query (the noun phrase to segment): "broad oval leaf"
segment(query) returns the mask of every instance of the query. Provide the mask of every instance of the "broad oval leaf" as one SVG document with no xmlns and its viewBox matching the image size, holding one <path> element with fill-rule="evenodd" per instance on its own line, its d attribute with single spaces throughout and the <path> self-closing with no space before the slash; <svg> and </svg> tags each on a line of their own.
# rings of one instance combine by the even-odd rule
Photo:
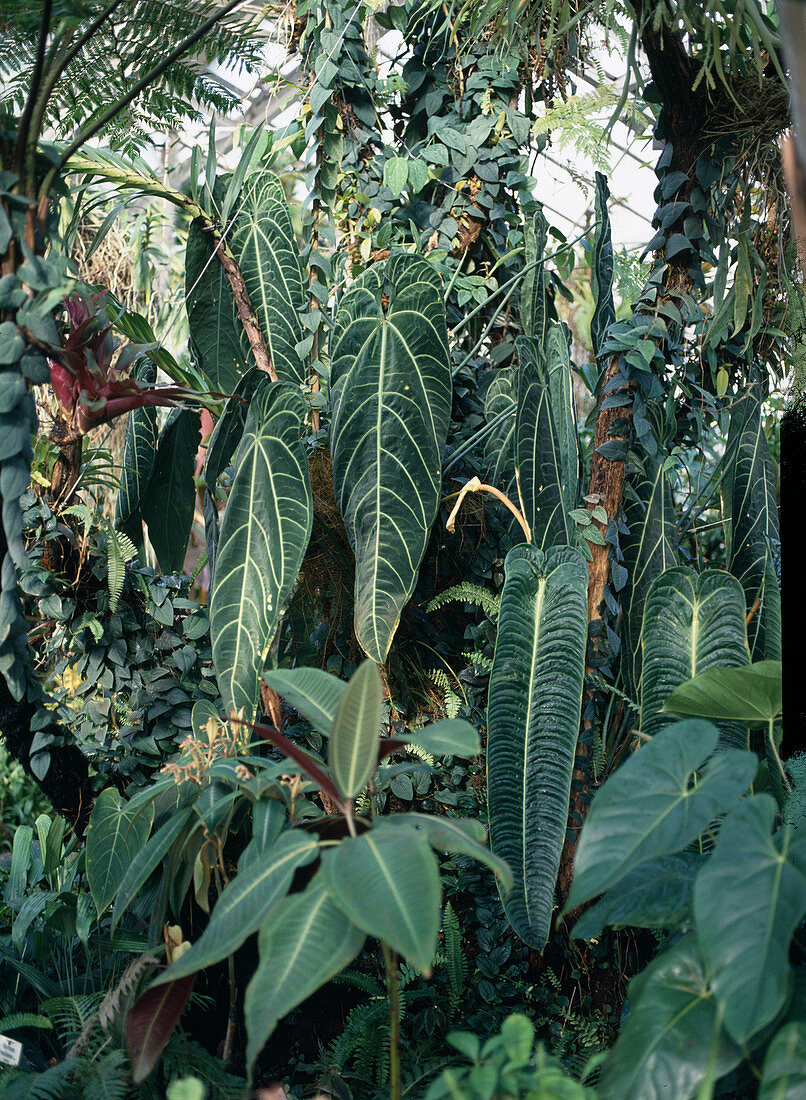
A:
<svg viewBox="0 0 806 1100">
<path fill-rule="evenodd" d="M 458 853 L 470 856 L 490 868 L 499 879 L 502 893 L 508 895 L 514 884 L 512 871 L 506 862 L 493 854 L 486 845 L 487 833 L 479 819 L 460 819 L 414 813 L 392 814 L 386 816 L 376 830 L 402 827 L 423 833 L 432 847 L 437 851 Z"/>
<path fill-rule="evenodd" d="M 399 829 L 395 830 L 377 829 L 344 841 L 336 848 L 322 854 L 322 869 L 325 880 L 337 904 L 355 925 L 366 933 L 383 940 L 405 957 L 409 963 L 425 973 L 430 971 L 439 931 L 441 903 L 441 887 L 437 862 L 426 837 L 413 830 Z"/>
<path fill-rule="evenodd" d="M 299 436 L 305 407 L 300 393 L 285 382 L 270 383 L 259 395 L 253 430 L 246 432 L 239 449 L 238 466 L 223 519 L 210 604 L 213 659 L 225 708 L 229 713 L 243 708 L 250 719 L 258 698 L 260 674 L 285 601 L 296 580 L 310 537 L 313 509 L 307 462 Z"/>
<path fill-rule="evenodd" d="M 699 575 L 687 567 L 677 567 L 667 570 L 656 579 L 647 595 L 642 628 L 643 661 L 641 687 L 641 729 L 650 736 L 667 724 L 668 718 L 663 712 L 664 703 L 674 689 L 709 668 L 716 666 L 746 666 L 749 660 L 746 636 L 744 595 L 738 581 L 724 571 L 708 570 Z"/>
<path fill-rule="evenodd" d="M 641 643 L 641 631 L 646 599 L 652 583 L 666 570 L 677 565 L 677 531 L 671 487 L 662 462 L 655 458 L 643 455 L 643 469 L 629 476 L 625 496 L 624 519 L 629 531 L 621 540 L 624 567 L 627 571 L 626 581 L 620 595 L 623 610 L 621 664 L 626 673 L 630 687 L 637 693 L 640 687 L 643 655 Z"/>
<path fill-rule="evenodd" d="M 320 669 L 303 667 L 305 668 L 273 670 L 264 673 L 264 681 L 288 702 L 324 736 L 329 736 L 338 704 L 347 684 L 333 675 Z"/>
<path fill-rule="evenodd" d="M 190 997 L 196 976 L 190 976 L 164 986 L 148 989 L 128 1012 L 126 1018 L 126 1032 L 128 1053 L 133 1081 L 138 1084 L 145 1080 L 153 1069 L 180 1019 Z"/>
<path fill-rule="evenodd" d="M 566 499 L 569 495 L 567 480 L 568 475 L 552 409 L 552 396 L 544 350 L 534 338 L 520 336 L 516 342 L 519 359 L 519 389 L 515 433 L 515 454 L 520 496 L 532 535 L 532 545 L 538 548 L 570 543 L 571 539 L 571 521 L 567 512 Z"/>
<path fill-rule="evenodd" d="M 794 932 L 806 912 L 806 878 L 787 857 L 793 833 L 785 829 L 777 845 L 771 834 L 778 808 L 770 795 L 762 794 L 744 800 L 727 815 L 720 829 L 716 849 L 698 876 L 694 888 L 694 909 L 697 931 L 711 990 L 722 1007 L 725 1028 L 737 1042 L 744 1043 L 773 1020 L 785 1004 L 791 988 L 792 973 L 788 960 L 789 946 Z"/>
<path fill-rule="evenodd" d="M 747 613 L 754 612 L 748 627 L 748 640 L 752 657 L 757 660 L 781 658 L 781 596 L 773 562 L 773 545 L 780 541 L 775 472 L 761 417 L 761 408 L 764 394 L 760 383 L 753 383 L 732 405 L 721 487 L 723 521 L 725 526 L 727 568 L 739 580 L 745 593 Z"/>
<path fill-rule="evenodd" d="M 244 1010 L 248 1035 L 247 1061 L 250 1068 L 281 1018 L 349 964 L 361 949 L 366 937 L 334 902 L 321 877 L 317 876 L 304 892 L 287 897 L 277 905 L 263 927 L 259 938 L 260 964 L 246 990 Z"/>
<path fill-rule="evenodd" d="M 305 337 L 301 316 L 307 305 L 304 277 L 288 205 L 282 185 L 276 177 L 259 172 L 246 179 L 241 205 L 232 235 L 231 248 L 237 260 L 275 371 L 279 379 L 299 385 L 306 381 L 307 369 L 295 348 Z"/>
<path fill-rule="evenodd" d="M 605 1062 L 597 1093 L 606 1100 L 691 1100 L 709 1070 L 719 1079 L 741 1061 L 744 1052 L 733 1044 L 720 1026 L 718 1006 L 709 989 L 695 935 L 691 933 L 667 948 L 629 985 L 630 1014 Z"/>
<path fill-rule="evenodd" d="M 141 515 L 147 526 L 149 539 L 155 551 L 159 565 L 164 572 L 181 572 L 189 540 L 195 504 L 194 467 L 201 436 L 199 411 L 190 409 L 173 409 L 160 434 L 155 462 L 145 494 L 141 501 Z"/>
<path fill-rule="evenodd" d="M 718 815 L 730 809 L 750 786 L 759 764 L 755 753 L 731 748 L 714 756 L 695 785 L 693 779 L 717 747 L 718 730 L 708 722 L 691 719 L 666 727 L 622 764 L 596 793 L 584 825 L 575 858 L 573 883 L 566 906 L 566 911 L 618 884 L 628 873 L 647 860 L 679 852 L 696 839 Z"/>
<path fill-rule="evenodd" d="M 332 445 L 335 498 L 356 557 L 355 632 L 364 652 L 377 663 L 384 663 L 403 609 L 412 593 L 439 503 L 442 459 L 449 423 L 452 393 L 445 315 L 440 277 L 432 266 L 421 257 L 398 254 L 366 271 L 343 297 L 334 330 L 331 379 L 333 408 Z"/>
<path fill-rule="evenodd" d="M 587 566 L 578 551 L 560 546 L 545 552 L 530 546 L 520 546 L 507 554 L 496 645 L 489 687 L 487 765 L 491 849 L 511 866 L 515 887 L 503 902 L 507 916 L 519 937 L 540 950 L 547 941 L 553 905 L 553 895 L 568 818 L 572 771 L 580 719 L 587 631 Z"/>
<path fill-rule="evenodd" d="M 780 661 L 762 661 L 743 668 L 711 668 L 676 688 L 667 699 L 663 709 L 681 717 L 690 716 L 736 721 L 749 726 L 766 726 L 780 716 L 782 708 L 782 666 Z"/>
<path fill-rule="evenodd" d="M 156 984 L 174 980 L 210 966 L 234 953 L 252 933 L 260 928 L 274 905 L 287 893 L 296 869 L 313 861 L 319 852 L 318 840 L 297 830 L 289 830 L 264 854 L 241 873 L 224 889 L 215 905 L 210 921 L 199 939 L 157 979 Z"/>
<path fill-rule="evenodd" d="M 796 1020 L 786 1024 L 777 1032 L 769 1046 L 764 1062 L 762 1080 L 757 1100 L 800 1100 L 806 1093 L 806 1021 Z"/>
<path fill-rule="evenodd" d="M 466 759 L 481 752 L 480 738 L 477 729 L 464 719 L 442 719 L 417 730 L 413 730 L 402 739 L 423 748 L 426 752 L 436 755 L 455 755 Z"/>
<path fill-rule="evenodd" d="M 377 663 L 366 659 L 354 673 L 340 697 L 331 729 L 328 753 L 328 762 L 336 785 L 343 797 L 352 799 L 362 790 L 377 766 L 382 708 L 382 688 Z"/>
<path fill-rule="evenodd" d="M 115 896 L 133 860 L 147 842 L 153 818 L 153 805 L 139 812 L 122 801 L 119 792 L 114 788 L 107 788 L 98 796 L 93 807 L 87 831 L 86 856 L 86 871 L 91 893 L 99 915 L 103 912 Z"/>
</svg>

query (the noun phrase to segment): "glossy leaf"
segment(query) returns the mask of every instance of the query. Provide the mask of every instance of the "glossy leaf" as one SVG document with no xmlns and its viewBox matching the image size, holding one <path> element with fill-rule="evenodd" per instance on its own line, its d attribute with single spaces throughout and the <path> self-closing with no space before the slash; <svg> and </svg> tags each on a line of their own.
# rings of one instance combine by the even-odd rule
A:
<svg viewBox="0 0 806 1100">
<path fill-rule="evenodd" d="M 748 726 L 766 726 L 780 716 L 782 708 L 782 667 L 780 661 L 762 661 L 743 668 L 713 668 L 701 673 L 674 690 L 665 703 L 664 710 L 678 715 L 737 721 Z"/>
<path fill-rule="evenodd" d="M 470 856 L 491 869 L 499 880 L 502 894 L 508 894 L 514 883 L 512 871 L 506 862 L 493 854 L 486 845 L 487 833 L 479 819 L 459 819 L 408 812 L 404 814 L 389 814 L 377 828 L 404 828 L 423 833 L 431 846 L 437 851 L 457 853 Z"/>
<path fill-rule="evenodd" d="M 155 407 L 143 407 L 132 411 L 127 415 L 120 479 L 120 489 L 115 502 L 114 526 L 128 534 L 137 546 L 142 540 L 141 511 L 142 501 L 147 491 L 155 464 L 158 435 L 157 419 L 159 414 Z M 156 368 L 150 359 L 144 358 L 132 374 L 137 381 L 147 386 L 156 383 Z"/>
<path fill-rule="evenodd" d="M 103 912 L 115 896 L 134 857 L 144 847 L 149 835 L 153 818 L 153 806 L 139 813 L 123 803 L 117 788 L 107 788 L 101 792 L 94 804 L 87 832 L 86 855 L 86 871 L 91 893 L 99 915 Z"/>
<path fill-rule="evenodd" d="M 728 440 L 723 464 L 722 495 L 723 521 L 725 525 L 727 568 L 740 582 L 745 593 L 747 613 L 756 608 L 747 630 L 750 650 L 754 660 L 781 659 L 781 598 L 773 564 L 772 545 L 780 540 L 776 491 L 776 477 L 761 417 L 761 405 L 765 395 L 757 382 L 732 403 Z M 759 597 L 762 604 L 754 608 Z"/>
<path fill-rule="evenodd" d="M 237 469 L 222 523 L 210 609 L 213 660 L 225 708 L 228 712 L 243 709 L 250 718 L 258 698 L 260 678 L 268 649 L 277 628 L 283 606 L 298 574 L 310 537 L 313 509 L 307 461 L 299 436 L 305 407 L 300 394 L 284 382 L 270 384 L 260 395 L 253 431 L 247 430 L 239 450 Z"/>
<path fill-rule="evenodd" d="M 566 506 L 568 475 L 552 409 L 552 399 L 544 350 L 534 338 L 519 337 L 516 342 L 519 359 L 519 389 L 515 433 L 515 457 L 526 520 L 532 533 L 532 545 L 540 549 L 560 544 L 567 544 L 571 541 L 572 525 Z"/>
<path fill-rule="evenodd" d="M 171 981 L 206 968 L 233 954 L 249 936 L 260 928 L 275 904 L 287 893 L 296 869 L 313 861 L 318 855 L 319 847 L 316 838 L 296 830 L 288 830 L 260 859 L 238 875 L 223 891 L 215 904 L 210 921 L 199 939 L 157 979 L 158 983 Z"/>
<path fill-rule="evenodd" d="M 404 607 L 412 593 L 439 503 L 442 459 L 449 424 L 452 390 L 441 280 L 433 267 L 421 257 L 398 254 L 366 271 L 343 297 L 333 335 L 331 379 L 333 411 L 331 428 L 335 498 L 356 557 L 355 632 L 364 653 L 380 664 L 385 660 Z"/>
<path fill-rule="evenodd" d="M 574 877 L 566 911 L 611 888 L 646 860 L 674 854 L 695 840 L 718 815 L 730 809 L 750 786 L 757 768 L 757 756 L 747 751 L 729 749 L 714 756 L 695 783 L 694 778 L 717 747 L 718 730 L 708 722 L 692 719 L 666 727 L 624 762 L 596 793 L 582 831 L 574 866 Z"/>
<path fill-rule="evenodd" d="M 640 687 L 643 655 L 641 643 L 641 630 L 646 599 L 651 585 L 661 573 L 677 564 L 677 532 L 671 487 L 661 461 L 644 454 L 643 469 L 629 476 L 625 497 L 624 520 L 630 532 L 621 538 L 623 565 L 627 572 L 626 582 L 619 596 L 623 610 L 622 629 L 622 667 L 626 673 L 631 689 L 637 693 Z"/>
<path fill-rule="evenodd" d="M 304 892 L 286 898 L 274 908 L 259 937 L 260 963 L 246 990 L 245 1013 L 248 1036 L 247 1061 L 250 1068 L 280 1019 L 351 962 L 360 951 L 366 935 L 353 925 L 336 904 L 318 875 Z"/>
<path fill-rule="evenodd" d="M 185 267 L 185 297 L 192 351 L 199 367 L 213 390 L 231 393 L 240 378 L 254 363 L 251 354 L 245 356 L 241 340 L 241 327 L 237 314 L 234 297 L 222 264 L 214 251 L 210 234 L 197 220 L 189 227 Z"/>
<path fill-rule="evenodd" d="M 717 1079 L 730 1071 L 742 1059 L 742 1051 L 732 1043 L 720 1026 L 718 1006 L 709 989 L 695 934 L 689 934 L 666 949 L 629 985 L 630 1013 L 606 1061 L 597 1092 L 605 1100 L 691 1100 L 710 1069 Z"/>
<path fill-rule="evenodd" d="M 324 736 L 329 736 L 338 705 L 347 684 L 333 675 L 318 668 L 306 668 L 272 670 L 265 673 L 263 678 L 267 685 L 277 692 Z"/>
<path fill-rule="evenodd" d="M 136 852 L 126 868 L 123 878 L 116 893 L 111 926 L 113 934 L 116 927 L 123 914 L 135 899 L 148 878 L 157 867 L 190 822 L 194 815 L 193 809 L 189 807 L 172 815 Z M 153 812 L 153 807 L 145 812 L 144 817 Z"/>
<path fill-rule="evenodd" d="M 806 1093 L 806 1021 L 797 1020 L 786 1024 L 777 1032 L 770 1044 L 764 1061 L 762 1079 L 757 1100 L 800 1100 Z"/>
<path fill-rule="evenodd" d="M 727 815 L 720 829 L 716 850 L 700 873 L 694 886 L 694 909 L 697 931 L 711 990 L 722 1007 L 725 1028 L 737 1042 L 744 1043 L 774 1019 L 784 1005 L 791 990 L 792 972 L 788 962 L 789 944 L 806 911 L 806 876 L 786 857 L 794 835 L 786 830 L 777 845 L 772 836 L 777 807 L 770 795 L 761 794 L 744 800 Z"/>
<path fill-rule="evenodd" d="M 351 799 L 361 792 L 377 766 L 383 700 L 380 674 L 374 661 L 365 660 L 354 673 L 340 697 L 331 729 L 328 753 L 328 762 L 337 787 L 344 798 Z"/>
<path fill-rule="evenodd" d="M 201 437 L 199 411 L 189 409 L 173 409 L 169 416 L 159 438 L 155 463 L 141 507 L 142 517 L 147 526 L 149 540 L 155 551 L 160 568 L 166 573 L 181 572 L 189 540 L 195 505 L 195 486 L 194 481 L 195 461 Z"/>
<path fill-rule="evenodd" d="M 749 658 L 746 639 L 744 595 L 738 581 L 725 572 L 709 569 L 699 575 L 687 567 L 675 567 L 662 573 L 652 585 L 646 599 L 642 630 L 643 663 L 641 685 L 641 729 L 650 736 L 667 724 L 668 718 L 662 711 L 667 698 L 676 687 L 713 666 L 745 666 Z"/>
<path fill-rule="evenodd" d="M 588 939 L 597 938 L 605 927 L 639 927 L 672 930 L 692 921 L 692 894 L 695 875 L 702 862 L 701 857 L 689 853 L 681 852 L 642 862 L 622 879 L 597 902 L 586 910 L 574 926 L 572 935 L 576 938 Z"/>
<path fill-rule="evenodd" d="M 553 895 L 566 828 L 574 755 L 579 729 L 587 632 L 587 567 L 579 552 L 561 546 L 544 551 L 521 545 L 507 554 L 496 645 L 489 690 L 487 760 L 488 796 L 492 851 L 511 865 L 515 887 L 503 903 L 508 919 L 520 937 L 539 950 L 547 941 L 553 904 Z"/>
<path fill-rule="evenodd" d="M 182 1015 L 192 992 L 195 976 L 190 976 L 169 984 L 148 989 L 128 1012 L 126 1018 L 126 1032 L 128 1053 L 133 1081 L 138 1084 L 145 1080 L 154 1068 Z"/>
<path fill-rule="evenodd" d="M 306 381 L 307 369 L 294 347 L 306 336 L 300 317 L 307 304 L 305 282 L 288 205 L 282 185 L 276 177 L 259 172 L 247 179 L 242 203 L 232 235 L 231 248 L 237 259 L 275 371 L 279 379 L 299 385 Z"/>
<path fill-rule="evenodd" d="M 336 848 L 322 853 L 322 868 L 325 880 L 337 904 L 352 922 L 368 934 L 384 940 L 419 970 L 428 972 L 432 963 L 440 924 L 441 887 L 437 862 L 426 837 L 413 830 L 399 829 L 395 830 L 377 829 L 344 841 Z"/>
</svg>

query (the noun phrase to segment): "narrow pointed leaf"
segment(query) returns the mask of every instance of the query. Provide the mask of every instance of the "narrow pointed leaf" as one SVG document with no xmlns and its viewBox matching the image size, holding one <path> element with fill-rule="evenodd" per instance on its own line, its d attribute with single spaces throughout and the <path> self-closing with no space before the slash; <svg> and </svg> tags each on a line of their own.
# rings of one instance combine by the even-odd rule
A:
<svg viewBox="0 0 806 1100">
<path fill-rule="evenodd" d="M 718 730 L 708 722 L 691 719 L 667 727 L 626 761 L 597 792 L 585 822 L 575 858 L 573 883 L 566 906 L 566 911 L 615 886 L 644 861 L 677 853 L 697 838 L 719 814 L 731 809 L 750 785 L 757 769 L 757 757 L 751 752 L 731 749 L 715 754 L 695 784 L 695 778 L 718 744 Z"/>
<path fill-rule="evenodd" d="M 287 893 L 296 869 L 314 860 L 320 850 L 316 838 L 295 830 L 288 830 L 274 845 L 246 870 L 238 875 L 223 891 L 215 904 L 210 921 L 200 938 L 158 978 L 156 984 L 174 980 L 210 966 L 233 954 L 249 936 L 260 928 L 274 905 Z"/>
<path fill-rule="evenodd" d="M 195 976 L 191 976 L 163 986 L 149 988 L 128 1012 L 126 1019 L 127 1046 L 133 1081 L 138 1084 L 145 1080 L 154 1068 L 182 1015 L 192 992 Z"/>
<path fill-rule="evenodd" d="M 566 327 L 556 322 L 549 324 L 546 346 L 547 372 L 551 406 L 562 471 L 561 486 L 565 510 L 569 511 L 577 505 L 577 492 L 579 476 L 579 447 L 573 393 L 573 384 Z"/>
<path fill-rule="evenodd" d="M 512 414 L 497 424 L 485 439 L 484 455 L 488 470 L 487 481 L 497 487 L 517 503 L 517 489 L 515 483 L 515 434 L 517 398 L 517 372 L 509 368 L 498 369 L 485 395 L 485 418 L 488 424 L 503 413 L 511 410 Z"/>
<path fill-rule="evenodd" d="M 248 1036 L 247 1062 L 250 1068 L 280 1019 L 348 965 L 361 949 L 366 937 L 336 905 L 324 884 L 318 878 L 302 893 L 286 898 L 274 908 L 259 937 L 260 964 L 247 988 L 244 1006 Z"/>
<path fill-rule="evenodd" d="M 322 867 L 325 880 L 337 904 L 355 925 L 367 933 L 383 940 L 405 957 L 407 961 L 421 971 L 430 970 L 436 945 L 441 909 L 441 887 L 437 862 L 426 837 L 413 830 L 379 830 L 346 840 L 335 849 L 323 853 Z"/>
<path fill-rule="evenodd" d="M 777 809 L 774 799 L 763 793 L 742 801 L 725 819 L 720 829 L 716 850 L 701 871 L 694 886 L 694 917 L 711 990 L 723 1009 L 725 1028 L 737 1042 L 744 1043 L 772 1021 L 783 1007 L 791 991 L 792 973 L 788 960 L 790 941 L 806 911 L 806 876 L 786 857 L 794 835 L 786 829 L 777 845 L 771 834 Z"/>
<path fill-rule="evenodd" d="M 641 729 L 650 736 L 667 724 L 668 718 L 663 712 L 664 703 L 674 689 L 709 668 L 716 666 L 747 666 L 749 658 L 746 639 L 744 594 L 737 580 L 725 572 L 709 569 L 699 575 L 687 567 L 675 567 L 662 573 L 652 585 L 646 599 L 642 629 L 643 664 L 641 686 Z"/>
<path fill-rule="evenodd" d="M 525 335 L 536 339 L 541 346 L 545 340 L 548 323 L 546 302 L 544 266 L 542 262 L 547 239 L 548 225 L 542 210 L 538 209 L 524 227 L 524 256 L 525 266 L 538 265 L 524 275 L 520 298 L 521 318 Z"/>
<path fill-rule="evenodd" d="M 641 631 L 645 604 L 650 587 L 659 575 L 677 564 L 677 533 L 671 487 L 661 461 L 644 454 L 644 469 L 630 476 L 625 497 L 624 520 L 630 532 L 621 539 L 623 565 L 627 571 L 627 579 L 619 598 L 623 609 L 622 630 L 622 665 L 631 689 L 637 693 L 640 687 L 642 663 Z"/>
<path fill-rule="evenodd" d="M 357 639 L 368 656 L 383 664 L 404 608 L 411 595 L 439 503 L 442 459 L 450 416 L 452 391 L 444 307 L 439 276 L 428 262 L 418 257 L 400 254 L 374 266 L 359 278 L 341 302 L 334 332 L 331 381 L 333 406 L 332 441 L 335 498 L 356 557 L 355 626 Z"/>
<path fill-rule="evenodd" d="M 514 883 L 512 872 L 508 864 L 490 851 L 486 844 L 487 834 L 482 824 L 476 819 L 461 819 L 413 813 L 387 815 L 378 828 L 408 828 L 418 832 L 422 831 L 430 844 L 436 851 L 457 853 L 470 856 L 491 869 L 500 881 L 501 891 L 505 896 L 511 890 Z"/>
<path fill-rule="evenodd" d="M 113 933 L 124 912 L 133 901 L 148 878 L 157 867 L 187 826 L 194 814 L 193 808 L 189 807 L 170 817 L 136 853 L 127 867 L 115 897 L 111 927 Z"/>
<path fill-rule="evenodd" d="M 156 458 L 146 492 L 141 503 L 142 516 L 148 528 L 148 535 L 161 569 L 165 572 L 181 572 L 189 540 L 195 505 L 195 489 L 194 478 L 195 460 L 201 437 L 199 411 L 190 409 L 173 409 L 159 437 Z"/>
<path fill-rule="evenodd" d="M 373 661 L 365 660 L 354 673 L 340 697 L 331 729 L 328 760 L 336 784 L 342 796 L 349 799 L 354 798 L 364 787 L 375 769 L 377 762 L 382 711 L 382 693 L 380 676 L 377 665 Z"/>
<path fill-rule="evenodd" d="M 532 532 L 532 545 L 540 549 L 571 542 L 571 521 L 566 509 L 567 473 L 552 410 L 551 392 L 544 352 L 535 339 L 520 336 L 516 342 L 519 359 L 519 390 L 515 434 L 516 463 L 526 520 Z"/>
<path fill-rule="evenodd" d="M 128 534 L 138 546 L 142 541 L 141 508 L 155 464 L 158 435 L 157 421 L 158 413 L 155 407 L 144 407 L 130 411 L 127 418 L 120 481 L 120 489 L 115 502 L 114 526 Z M 156 368 L 150 359 L 144 358 L 133 372 L 135 379 L 145 385 L 153 385 L 156 381 Z"/>
<path fill-rule="evenodd" d="M 93 807 L 87 832 L 86 857 L 86 871 L 91 893 L 99 915 L 103 912 L 115 896 L 134 857 L 143 847 L 148 839 L 153 818 L 153 807 L 139 813 L 122 802 L 119 792 L 114 788 L 107 788 L 98 796 Z"/>
<path fill-rule="evenodd" d="M 507 916 L 519 936 L 538 950 L 545 945 L 549 932 L 555 885 L 566 828 L 574 755 L 579 729 L 587 632 L 587 566 L 578 551 L 558 546 L 546 552 L 522 545 L 507 554 L 496 646 L 489 688 L 487 766 L 491 849 L 510 865 L 514 876 L 514 889 L 503 902 Z"/>
<path fill-rule="evenodd" d="M 723 462 L 722 498 L 723 520 L 725 526 L 727 568 L 740 582 L 745 593 L 747 612 L 755 611 L 747 630 L 752 658 L 774 660 L 781 657 L 781 598 L 773 562 L 773 547 L 780 539 L 774 468 L 761 417 L 762 394 L 760 384 L 755 384 L 733 404 L 726 452 Z"/>
<path fill-rule="evenodd" d="M 276 177 L 255 173 L 246 182 L 243 201 L 232 235 L 231 248 L 238 262 L 278 379 L 300 384 L 306 381 L 307 369 L 294 348 L 306 335 L 299 317 L 307 302 L 304 278 L 288 205 L 282 185 Z"/>
<path fill-rule="evenodd" d="M 595 203 L 597 230 L 594 239 L 591 263 L 591 287 L 595 304 L 591 327 L 591 339 L 598 366 L 602 371 L 607 358 L 603 351 L 603 347 L 608 329 L 615 320 L 615 309 L 613 296 L 614 264 L 611 229 L 607 201 L 610 195 L 606 177 L 597 171 L 595 175 L 596 185 Z"/>
<path fill-rule="evenodd" d="M 264 673 L 264 679 L 268 686 L 277 692 L 324 736 L 329 736 L 338 705 L 347 684 L 333 675 L 319 669 L 306 667 L 289 670 L 274 670 Z"/>
<path fill-rule="evenodd" d="M 806 1021 L 796 1020 L 786 1024 L 777 1032 L 769 1046 L 763 1066 L 763 1073 L 758 1100 L 799 1100 L 806 1092 Z"/>
<path fill-rule="evenodd" d="M 253 396 L 270 383 L 268 376 L 257 367 L 253 367 L 239 379 L 221 414 L 208 440 L 204 471 L 204 479 L 207 487 L 212 493 L 218 479 L 232 459 L 244 433 L 248 413 Z"/>
<path fill-rule="evenodd" d="M 299 572 L 310 535 L 312 520 L 312 501 L 307 462 L 299 437 L 305 407 L 300 394 L 286 383 L 277 382 L 262 390 L 253 430 L 246 433 L 239 449 L 237 469 L 222 523 L 210 609 L 213 660 L 225 708 L 229 712 L 244 708 L 248 718 L 252 714 L 258 698 L 261 672 L 285 602 Z"/>
<path fill-rule="evenodd" d="M 693 1098 L 710 1069 L 717 1078 L 729 1072 L 744 1057 L 741 1049 L 733 1044 L 720 1026 L 718 1008 L 707 982 L 695 935 L 689 934 L 661 953 L 629 986 L 630 1013 L 606 1062 L 597 1092 L 605 1100 L 653 1100 Z"/>
<path fill-rule="evenodd" d="M 239 378 L 255 363 L 251 355 L 245 355 L 241 340 L 241 327 L 237 317 L 235 302 L 224 268 L 214 250 L 210 235 L 197 220 L 189 228 L 185 268 L 186 303 L 191 346 L 198 365 L 213 390 L 231 393 Z"/>
</svg>

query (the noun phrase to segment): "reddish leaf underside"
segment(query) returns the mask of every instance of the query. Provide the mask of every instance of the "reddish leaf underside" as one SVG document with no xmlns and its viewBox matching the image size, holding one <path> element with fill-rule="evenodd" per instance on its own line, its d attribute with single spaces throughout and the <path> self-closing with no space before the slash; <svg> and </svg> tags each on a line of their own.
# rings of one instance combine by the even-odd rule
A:
<svg viewBox="0 0 806 1100">
<path fill-rule="evenodd" d="M 140 1084 L 150 1074 L 172 1034 L 188 1002 L 195 980 L 194 974 L 148 990 L 142 995 L 128 1013 L 126 1022 L 127 1044 L 134 1084 Z"/>
</svg>

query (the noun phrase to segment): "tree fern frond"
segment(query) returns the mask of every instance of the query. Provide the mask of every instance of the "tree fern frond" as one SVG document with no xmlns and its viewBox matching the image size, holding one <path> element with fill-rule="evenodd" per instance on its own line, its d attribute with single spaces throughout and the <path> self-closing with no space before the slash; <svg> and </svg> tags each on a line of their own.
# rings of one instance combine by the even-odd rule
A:
<svg viewBox="0 0 806 1100">
<path fill-rule="evenodd" d="M 50 1030 L 53 1026 L 50 1020 L 45 1016 L 32 1013 L 24 1012 L 8 1015 L 0 1019 L 0 1033 L 11 1031 L 24 1028 L 32 1028 Z"/>
<path fill-rule="evenodd" d="M 62 1045 L 68 1047 L 77 1037 L 95 1014 L 102 998 L 102 994 L 88 994 L 53 998 L 43 1001 L 40 1007 L 51 1022 Z"/>
<path fill-rule="evenodd" d="M 83 1060 L 79 1073 L 82 1089 L 79 1100 L 126 1100 L 130 1090 L 130 1076 L 125 1053 L 120 1050 L 113 1050 L 96 1060 Z"/>
<path fill-rule="evenodd" d="M 7 1084 L 3 1091 L 3 1100 L 71 1100 L 73 1076 L 77 1064 L 68 1060 L 51 1067 L 42 1073 L 29 1073 L 16 1077 Z"/>
</svg>

